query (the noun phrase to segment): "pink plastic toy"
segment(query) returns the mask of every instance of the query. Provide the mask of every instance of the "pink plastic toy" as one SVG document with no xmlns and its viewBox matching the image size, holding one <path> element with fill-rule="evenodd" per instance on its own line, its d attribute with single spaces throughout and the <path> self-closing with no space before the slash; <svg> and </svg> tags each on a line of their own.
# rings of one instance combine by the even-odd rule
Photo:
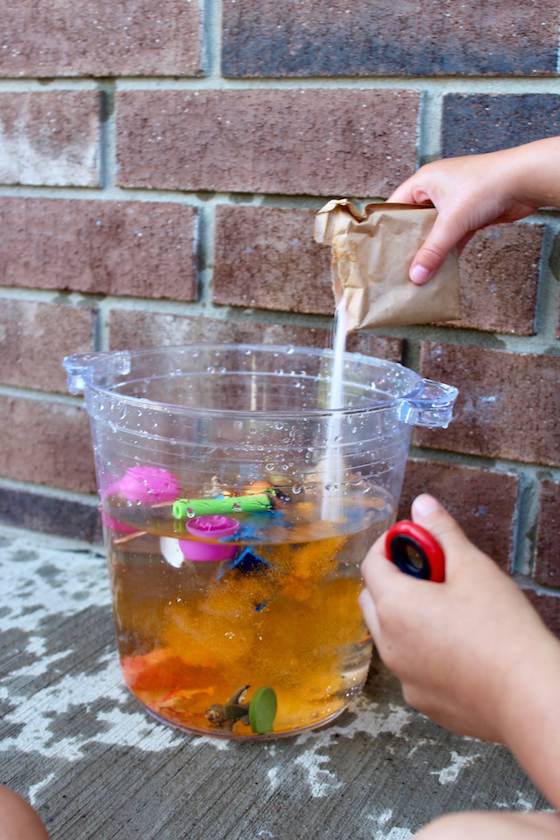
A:
<svg viewBox="0 0 560 840">
<path fill-rule="evenodd" d="M 239 530 L 240 526 L 236 520 L 222 515 L 208 515 L 195 518 L 187 523 L 187 529 L 192 535 L 201 539 L 211 539 L 215 540 L 235 534 Z M 179 545 L 186 559 L 196 562 L 221 561 L 233 558 L 237 551 L 237 546 L 225 544 L 200 542 L 192 540 L 180 540 Z"/>
<path fill-rule="evenodd" d="M 129 501 L 148 505 L 174 501 L 180 494 L 180 486 L 176 477 L 170 472 L 162 468 L 149 466 L 136 466 L 128 469 L 122 478 L 113 484 L 107 491 L 107 495 L 117 493 Z"/>
<path fill-rule="evenodd" d="M 118 533 L 127 534 L 131 534 L 138 531 L 138 527 L 133 527 L 116 519 L 115 517 L 111 516 L 104 511 L 101 511 L 101 519 L 104 525 L 109 528 Z"/>
</svg>

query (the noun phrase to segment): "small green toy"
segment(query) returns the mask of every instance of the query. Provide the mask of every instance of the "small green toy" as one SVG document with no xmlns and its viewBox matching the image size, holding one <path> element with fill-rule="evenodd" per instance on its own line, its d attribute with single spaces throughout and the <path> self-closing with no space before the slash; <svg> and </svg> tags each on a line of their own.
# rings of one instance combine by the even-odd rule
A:
<svg viewBox="0 0 560 840">
<path fill-rule="evenodd" d="M 269 511 L 273 508 L 272 493 L 260 493 L 262 494 L 247 495 L 235 497 L 227 497 L 196 499 L 178 499 L 173 503 L 172 512 L 173 518 L 180 520 L 197 516 L 217 514 L 251 513 Z"/>
</svg>

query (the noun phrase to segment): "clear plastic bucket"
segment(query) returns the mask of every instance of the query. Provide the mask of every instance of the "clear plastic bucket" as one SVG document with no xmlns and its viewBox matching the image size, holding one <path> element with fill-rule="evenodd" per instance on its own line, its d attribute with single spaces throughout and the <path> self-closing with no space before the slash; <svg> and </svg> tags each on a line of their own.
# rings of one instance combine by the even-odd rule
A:
<svg viewBox="0 0 560 840">
<path fill-rule="evenodd" d="M 446 427 L 451 417 L 457 389 L 427 380 L 397 364 L 356 354 L 345 355 L 343 407 L 335 411 L 328 409 L 332 352 L 298 347 L 233 345 L 194 345 L 146 351 L 103 353 L 65 359 L 70 391 L 84 393 L 92 428 L 98 484 L 110 570 L 119 655 L 126 685 L 151 713 L 167 723 L 201 733 L 243 738 L 280 737 L 320 725 L 338 715 L 366 680 L 372 644 L 359 611 L 360 565 L 370 544 L 394 521 L 413 426 Z"/>
</svg>

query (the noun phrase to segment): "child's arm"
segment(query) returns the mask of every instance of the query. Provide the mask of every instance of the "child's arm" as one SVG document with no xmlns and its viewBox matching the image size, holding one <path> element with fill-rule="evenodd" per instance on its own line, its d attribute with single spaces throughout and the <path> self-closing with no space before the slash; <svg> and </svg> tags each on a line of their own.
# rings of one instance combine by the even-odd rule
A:
<svg viewBox="0 0 560 840">
<path fill-rule="evenodd" d="M 367 588 L 361 595 L 362 610 L 382 659 L 401 681 L 405 700 L 444 726 L 459 733 L 506 744 L 553 805 L 560 808 L 560 728 L 557 722 L 560 708 L 560 644 L 547 629 L 514 582 L 468 540 L 453 519 L 432 497 L 423 495 L 413 505 L 413 519 L 428 528 L 440 542 L 446 555 L 446 581 L 440 585 L 407 577 L 385 558 L 383 536 L 372 548 L 362 567 Z"/>
<path fill-rule="evenodd" d="M 445 159 L 433 162 L 421 168 L 392 194 L 388 201 L 422 204 L 431 201 L 438 210 L 438 217 L 430 235 L 411 263 L 410 279 L 419 284 L 426 282 L 441 264 L 452 247 L 464 244 L 476 230 L 492 223 L 514 221 L 525 217 L 539 207 L 560 207 L 560 137 L 543 140 L 510 149 L 487 154 Z"/>
</svg>

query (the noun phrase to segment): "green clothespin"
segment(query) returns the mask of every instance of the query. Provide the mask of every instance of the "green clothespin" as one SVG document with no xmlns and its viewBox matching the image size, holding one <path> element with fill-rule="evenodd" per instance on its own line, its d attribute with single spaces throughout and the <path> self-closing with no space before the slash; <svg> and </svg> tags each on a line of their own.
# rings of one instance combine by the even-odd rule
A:
<svg viewBox="0 0 560 840">
<path fill-rule="evenodd" d="M 172 514 L 174 519 L 184 519 L 202 515 L 223 514 L 250 513 L 268 511 L 273 508 L 271 493 L 263 493 L 262 494 L 248 495 L 236 497 L 208 498 L 200 499 L 178 499 L 173 503 Z"/>
</svg>

